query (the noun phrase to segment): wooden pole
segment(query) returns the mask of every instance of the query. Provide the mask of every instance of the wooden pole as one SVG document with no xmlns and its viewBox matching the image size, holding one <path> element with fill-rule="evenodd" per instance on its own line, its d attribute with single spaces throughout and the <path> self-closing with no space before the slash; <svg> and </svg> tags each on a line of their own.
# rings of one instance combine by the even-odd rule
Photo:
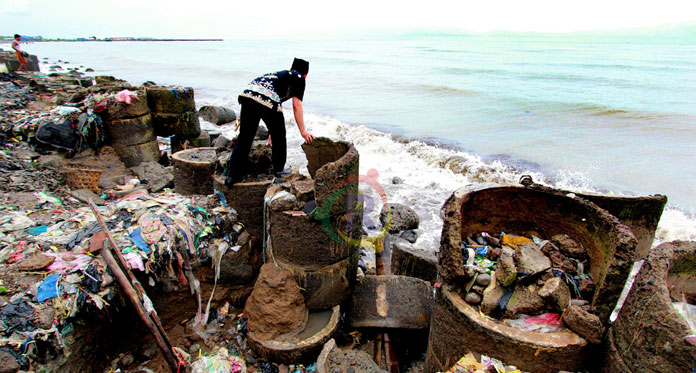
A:
<svg viewBox="0 0 696 373">
<path fill-rule="evenodd" d="M 399 367 L 398 360 L 396 356 L 396 352 L 390 341 L 388 334 L 386 332 L 377 335 L 375 342 L 375 354 L 374 359 L 376 363 L 380 364 L 382 356 L 382 349 L 384 349 L 384 354 L 387 370 L 391 373 L 399 373 Z M 379 275 L 390 274 L 390 244 L 389 235 L 387 234 L 382 241 L 378 242 L 377 252 L 375 257 L 376 263 L 376 274 Z"/>
<path fill-rule="evenodd" d="M 188 370 L 185 366 L 180 367 L 177 359 L 173 352 L 172 345 L 167 336 L 157 316 L 148 312 L 143 304 L 145 293 L 143 288 L 125 264 L 124 266 L 125 261 L 107 227 L 93 202 L 89 199 L 89 204 L 109 241 L 110 245 L 104 245 L 104 247 L 100 252 L 108 267 L 113 273 L 128 299 L 134 307 L 138 315 L 151 332 L 165 359 L 173 372 L 185 372 Z M 113 247 L 113 250 L 121 260 L 121 266 L 115 258 L 110 247 Z M 136 283 L 140 287 L 136 291 Z M 125 268 L 121 268 L 122 264 Z"/>
</svg>

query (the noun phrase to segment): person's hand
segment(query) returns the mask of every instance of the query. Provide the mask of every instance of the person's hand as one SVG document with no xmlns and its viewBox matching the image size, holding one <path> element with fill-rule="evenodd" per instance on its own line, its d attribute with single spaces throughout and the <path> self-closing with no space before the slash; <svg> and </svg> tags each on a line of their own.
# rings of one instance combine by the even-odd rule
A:
<svg viewBox="0 0 696 373">
<path fill-rule="evenodd" d="M 306 131 L 303 133 L 301 133 L 301 135 L 304 139 L 306 144 L 311 144 L 312 140 L 316 137 L 310 133 Z"/>
<path fill-rule="evenodd" d="M 268 146 L 272 146 L 272 141 L 271 136 L 269 133 L 268 142 Z"/>
</svg>

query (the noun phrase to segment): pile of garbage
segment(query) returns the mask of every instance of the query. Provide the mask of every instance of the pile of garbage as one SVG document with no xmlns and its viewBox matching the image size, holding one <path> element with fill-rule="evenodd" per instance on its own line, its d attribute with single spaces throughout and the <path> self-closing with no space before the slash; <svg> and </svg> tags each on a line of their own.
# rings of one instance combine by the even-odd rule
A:
<svg viewBox="0 0 696 373">
<path fill-rule="evenodd" d="M 524 330 L 547 332 L 557 331 L 565 325 L 577 333 L 595 343 L 600 339 L 602 328 L 597 316 L 591 314 L 589 304 L 595 290 L 595 284 L 589 271 L 589 259 L 583 246 L 567 235 L 561 234 L 555 235 L 549 240 L 543 240 L 537 232 L 530 232 L 527 237 L 502 232 L 494 236 L 486 232 L 467 235 L 462 244 L 462 253 L 465 266 L 472 268 L 474 274 L 462 290 L 466 302 L 479 308 L 483 314 L 498 320 L 504 319 L 508 325 Z M 598 330 L 588 331 L 586 325 L 577 325 L 576 321 L 579 317 L 592 320 Z"/>
<path fill-rule="evenodd" d="M 112 275 L 99 254 L 89 248 L 95 244 L 93 237 L 103 233 L 90 207 L 67 208 L 63 201 L 44 192 L 33 192 L 14 199 L 5 196 L 6 203 L 0 211 L 0 259 L 3 282 L 0 316 L 3 345 L 24 356 L 41 360 L 35 351 L 31 351 L 32 342 L 38 340 L 47 341 L 54 345 L 54 350 L 67 352 L 68 347 L 63 341 L 70 332 L 74 321 L 86 313 L 104 311 L 120 296 Z M 185 197 L 169 192 L 150 194 L 143 188 L 111 201 L 99 210 L 128 265 L 148 287 L 172 291 L 177 288 L 188 288 L 198 299 L 198 319 L 207 321 L 211 311 L 203 303 L 200 293 L 200 283 L 194 273 L 195 268 L 204 265 L 216 267 L 219 274 L 220 259 L 226 250 L 237 250 L 246 242 L 238 242 L 244 231 L 243 223 L 239 222 L 235 211 L 224 206 L 218 195 Z"/>
<path fill-rule="evenodd" d="M 446 372 L 449 373 L 521 373 L 523 372 L 513 366 L 506 365 L 499 360 L 483 355 L 482 354 L 480 360 L 476 359 L 473 354 L 469 353 L 463 357 Z"/>
</svg>

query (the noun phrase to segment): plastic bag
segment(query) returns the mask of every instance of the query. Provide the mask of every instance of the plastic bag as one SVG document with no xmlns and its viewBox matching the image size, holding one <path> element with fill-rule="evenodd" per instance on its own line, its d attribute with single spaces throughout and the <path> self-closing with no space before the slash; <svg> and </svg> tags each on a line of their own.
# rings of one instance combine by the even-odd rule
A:
<svg viewBox="0 0 696 373">
<path fill-rule="evenodd" d="M 674 308 L 680 316 L 684 319 L 687 324 L 691 329 L 691 334 L 696 334 L 696 306 L 688 303 L 682 302 L 673 302 L 672 304 Z"/>
<path fill-rule="evenodd" d="M 547 313 L 537 316 L 519 315 L 517 319 L 509 320 L 508 325 L 521 330 L 530 331 L 535 331 L 545 333 L 557 331 L 561 325 L 560 318 L 560 314 L 554 313 Z"/>
</svg>

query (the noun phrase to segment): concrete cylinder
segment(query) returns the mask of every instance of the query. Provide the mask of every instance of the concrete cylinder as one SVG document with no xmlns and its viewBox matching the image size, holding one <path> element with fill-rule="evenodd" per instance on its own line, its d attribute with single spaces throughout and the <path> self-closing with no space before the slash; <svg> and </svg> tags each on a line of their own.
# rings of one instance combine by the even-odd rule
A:
<svg viewBox="0 0 696 373">
<path fill-rule="evenodd" d="M 197 194 L 202 195 L 207 195 L 212 194 L 214 190 L 213 186 L 214 182 L 213 178 L 217 159 L 215 148 L 191 148 L 193 149 L 183 150 L 173 154 L 172 158 L 174 166 L 174 175 L 175 191 L 180 194 L 185 195 Z"/>
<path fill-rule="evenodd" d="M 629 293 L 605 341 L 605 360 L 602 366 L 602 372 L 643 372 L 648 371 L 659 372 L 682 372 L 691 371 L 696 360 L 696 346 L 688 342 L 685 337 L 694 334 L 687 322 L 675 309 L 672 303 L 683 299 L 692 304 L 696 298 L 696 242 L 674 241 L 659 245 L 650 251 L 637 275 Z"/>
<path fill-rule="evenodd" d="M 525 232 L 533 230 L 545 238 L 558 234 L 567 234 L 581 244 L 589 258 L 589 270 L 596 283 L 596 289 L 591 301 L 591 311 L 606 323 L 618 299 L 631 268 L 637 245 L 637 241 L 629 228 L 620 223 L 618 219 L 589 201 L 558 191 L 497 184 L 485 184 L 455 191 L 443 207 L 444 218 L 438 266 L 438 276 L 443 283 L 436 296 L 426 360 L 426 371 L 431 372 L 449 369 L 458 359 L 470 352 L 488 355 L 517 366 L 524 371 L 543 372 L 563 370 L 580 371 L 588 357 L 587 341 L 571 332 L 542 333 L 522 331 L 480 316 L 479 311 L 466 303 L 454 289 L 472 276 L 464 265 L 461 250 L 463 237 L 477 232 Z"/>
</svg>

